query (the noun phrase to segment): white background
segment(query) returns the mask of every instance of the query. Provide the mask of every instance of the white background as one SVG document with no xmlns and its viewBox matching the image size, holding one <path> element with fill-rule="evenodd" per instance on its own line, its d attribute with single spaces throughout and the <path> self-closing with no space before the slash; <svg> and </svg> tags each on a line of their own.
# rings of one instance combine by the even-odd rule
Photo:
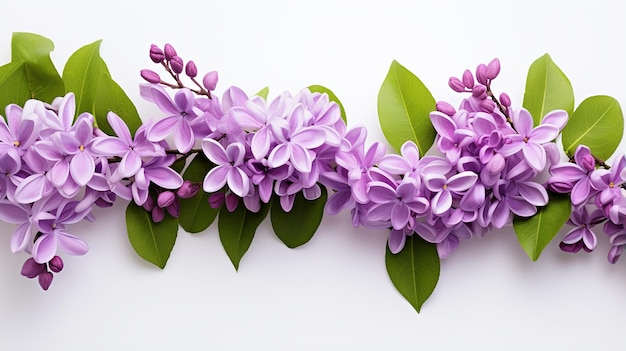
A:
<svg viewBox="0 0 626 351">
<path fill-rule="evenodd" d="M 96 212 L 98 222 L 75 225 L 70 229 L 90 243 L 90 252 L 84 257 L 65 257 L 66 269 L 56 276 L 50 291 L 42 292 L 37 283 L 18 274 L 26 255 L 12 255 L 9 249 L 10 225 L 0 224 L 0 349 L 5 350 L 192 350 L 285 350 L 478 349 L 485 350 L 570 349 L 623 348 L 626 305 L 626 258 L 614 266 L 607 263 L 608 242 L 602 234 L 596 253 L 572 255 L 560 252 L 556 241 L 550 244 L 537 262 L 531 262 L 519 247 L 510 228 L 465 243 L 443 264 L 438 286 L 419 314 L 397 293 L 388 278 L 384 264 L 386 232 L 352 228 L 347 212 L 335 217 L 326 216 L 316 236 L 306 246 L 290 251 L 275 238 L 267 221 L 263 223 L 236 273 L 220 244 L 215 224 L 202 234 L 191 235 L 181 231 L 167 267 L 162 271 L 136 257 L 128 242 L 124 224 L 124 203 Z M 182 58 L 195 60 L 200 71 L 219 70 L 219 91 L 236 84 L 251 94 L 268 85 L 271 97 L 285 90 L 296 91 L 311 84 L 327 85 L 340 97 L 347 111 L 349 124 L 365 123 L 369 130 L 369 141 L 384 140 L 377 121 L 376 97 L 392 59 L 396 59 L 420 77 L 438 100 L 460 101 L 447 87 L 448 78 L 499 56 L 503 68 L 494 90 L 509 92 L 515 106 L 521 105 L 527 69 L 536 58 L 548 52 L 573 83 L 577 104 L 590 95 L 605 94 L 614 96 L 626 107 L 626 36 L 625 5 L 618 1 L 438 1 L 422 2 L 306 1 L 205 1 L 194 4 L 181 1 L 152 1 L 139 4 L 132 1 L 12 1 L 1 6 L 0 33 L 0 63 L 9 62 L 12 31 L 36 32 L 52 39 L 57 46 L 51 57 L 60 71 L 73 50 L 102 38 L 101 52 L 112 74 L 137 105 L 144 118 L 152 118 L 156 109 L 139 99 L 140 68 L 155 68 L 147 54 L 150 44 L 172 43 Z"/>
</svg>

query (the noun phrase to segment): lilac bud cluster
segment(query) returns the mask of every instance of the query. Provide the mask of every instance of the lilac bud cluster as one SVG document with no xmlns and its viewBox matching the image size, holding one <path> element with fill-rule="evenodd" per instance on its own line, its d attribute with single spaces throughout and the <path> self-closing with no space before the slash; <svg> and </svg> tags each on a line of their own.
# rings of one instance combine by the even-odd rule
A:
<svg viewBox="0 0 626 351">
<path fill-rule="evenodd" d="M 514 216 L 530 217 L 537 213 L 537 206 L 545 206 L 548 201 L 548 194 L 540 179 L 550 165 L 559 161 L 559 153 L 553 141 L 564 127 L 568 117 L 565 111 L 554 111 L 545 116 L 541 124 L 534 128 L 531 115 L 524 109 L 513 111 L 510 107 L 510 100 L 505 93 L 498 99 L 491 93 L 491 84 L 500 71 L 500 62 L 496 59 L 487 64 L 478 66 L 475 77 L 468 69 L 460 78 L 450 78 L 449 85 L 455 91 L 468 94 L 457 111 L 447 102 L 437 102 L 437 110 L 429 115 L 437 134 L 435 145 L 441 156 L 427 156 L 422 159 L 416 145 L 410 141 L 401 146 L 401 155 L 385 154 L 385 148 L 378 142 L 365 149 L 365 130 L 361 128 L 353 129 L 346 134 L 347 143 L 336 155 L 336 169 L 322 174 L 322 182 L 336 190 L 327 203 L 327 212 L 336 213 L 345 208 L 351 208 L 353 225 L 375 228 L 391 228 L 388 242 L 391 252 L 396 253 L 403 249 L 407 236 L 416 233 L 425 240 L 436 244 L 440 258 L 447 257 L 462 239 L 468 239 L 475 235 L 481 236 L 492 228 L 500 228 L 511 223 Z"/>
<path fill-rule="evenodd" d="M 601 224 L 603 231 L 609 238 L 611 246 L 608 255 L 609 263 L 616 263 L 623 252 L 626 242 L 626 191 L 624 187 L 626 180 L 626 156 L 617 159 L 617 165 L 610 167 L 594 157 L 588 147 L 581 145 L 576 150 L 572 162 L 564 162 L 553 165 L 550 169 L 551 176 L 548 182 L 549 189 L 559 193 L 571 194 L 572 212 L 568 224 L 574 227 L 563 236 L 560 247 L 565 252 L 578 252 L 582 249 L 588 253 L 597 247 L 597 237 L 593 228 Z M 605 167 L 596 168 L 600 164 Z"/>
</svg>

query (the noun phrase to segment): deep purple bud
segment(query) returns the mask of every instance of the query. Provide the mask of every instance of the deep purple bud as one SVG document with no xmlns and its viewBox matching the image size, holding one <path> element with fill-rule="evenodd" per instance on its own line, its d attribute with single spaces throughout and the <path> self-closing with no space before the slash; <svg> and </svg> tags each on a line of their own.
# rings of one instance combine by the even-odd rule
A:
<svg viewBox="0 0 626 351">
<path fill-rule="evenodd" d="M 239 199 L 237 196 L 231 193 L 230 192 L 227 196 L 226 194 L 225 203 L 226 207 L 229 212 L 231 212 L 235 211 L 238 205 Z"/>
<path fill-rule="evenodd" d="M 194 62 L 190 60 L 190 61 L 187 62 L 185 69 L 186 75 L 190 77 L 191 78 L 195 78 L 197 75 L 197 68 Z"/>
<path fill-rule="evenodd" d="M 215 71 L 211 71 L 206 74 L 203 79 L 203 84 L 205 88 L 209 91 L 211 91 L 215 90 L 218 80 L 218 73 Z"/>
<path fill-rule="evenodd" d="M 165 213 L 164 209 L 160 207 L 156 206 L 155 205 L 152 209 L 151 214 L 152 220 L 154 223 L 158 223 L 162 221 L 164 219 Z"/>
<path fill-rule="evenodd" d="M 218 192 L 214 193 L 213 193 L 208 196 L 208 201 L 211 208 L 217 209 L 219 208 L 223 205 L 225 201 L 225 197 L 224 193 Z"/>
<path fill-rule="evenodd" d="M 176 51 L 175 50 L 172 45 L 169 44 L 165 44 L 164 49 L 165 60 L 170 61 L 173 57 L 177 55 Z"/>
<path fill-rule="evenodd" d="M 472 90 L 472 95 L 477 98 L 484 99 L 488 98 L 487 97 L 486 92 L 486 87 L 482 85 L 476 85 Z"/>
<path fill-rule="evenodd" d="M 200 187 L 198 184 L 195 184 L 188 180 L 185 180 L 179 189 L 177 190 L 176 195 L 181 198 L 185 199 L 194 197 L 199 191 Z"/>
<path fill-rule="evenodd" d="M 436 107 L 437 111 L 441 112 L 451 117 L 455 115 L 456 111 L 453 106 L 448 103 L 443 101 L 440 101 L 436 103 Z"/>
<path fill-rule="evenodd" d="M 61 271 L 64 267 L 64 263 L 61 257 L 55 255 L 48 263 L 49 268 L 52 272 L 57 273 Z"/>
<path fill-rule="evenodd" d="M 150 56 L 151 60 L 155 63 L 159 63 L 163 61 L 165 59 L 165 55 L 163 51 L 156 45 L 152 43 L 150 50 Z"/>
<path fill-rule="evenodd" d="M 142 78 L 150 83 L 156 84 L 160 83 L 161 80 L 159 74 L 151 70 L 147 69 L 142 69 L 140 72 Z"/>
<path fill-rule="evenodd" d="M 499 100 L 501 104 L 505 107 L 510 107 L 511 105 L 511 100 L 507 93 L 501 93 L 499 97 Z"/>
<path fill-rule="evenodd" d="M 150 211 L 154 208 L 155 204 L 154 203 L 154 199 L 153 201 L 152 197 L 148 196 L 147 199 L 142 206 L 143 206 L 144 209 L 149 212 Z"/>
<path fill-rule="evenodd" d="M 105 199 L 101 197 L 97 198 L 95 202 L 96 206 L 97 206 L 101 208 L 105 208 L 112 207 L 113 203 L 115 199 L 115 194 L 112 194 L 112 201 L 106 200 Z"/>
<path fill-rule="evenodd" d="M 487 74 L 487 66 L 483 64 L 479 64 L 476 70 L 476 78 L 479 83 L 485 85 L 487 85 L 488 81 Z"/>
<path fill-rule="evenodd" d="M 46 271 L 45 266 L 46 265 L 38 263 L 32 258 L 30 258 L 25 261 L 21 270 L 21 275 L 31 279 L 36 277 L 40 274 Z"/>
<path fill-rule="evenodd" d="M 178 218 L 180 212 L 179 209 L 179 205 L 178 201 L 174 201 L 172 204 L 166 207 L 167 212 L 173 217 L 176 218 Z"/>
<path fill-rule="evenodd" d="M 487 66 L 486 75 L 487 78 L 491 80 L 495 79 L 498 75 L 500 71 L 500 62 L 498 58 L 494 58 Z"/>
<path fill-rule="evenodd" d="M 184 67 L 184 63 L 182 59 L 178 56 L 174 56 L 170 61 L 170 66 L 171 68 L 174 73 L 178 74 L 182 73 Z"/>
<path fill-rule="evenodd" d="M 562 251 L 572 253 L 576 253 L 582 249 L 584 245 L 581 240 L 577 242 L 572 244 L 568 244 L 561 242 L 560 242 L 559 246 Z"/>
<path fill-rule="evenodd" d="M 450 88 L 456 92 L 462 92 L 466 91 L 463 82 L 459 79 L 455 77 L 451 77 L 449 80 L 448 84 Z"/>
<path fill-rule="evenodd" d="M 50 272 L 45 272 L 41 273 L 38 277 L 38 281 L 40 285 L 43 290 L 48 290 L 52 282 L 53 278 L 53 274 Z"/>
<path fill-rule="evenodd" d="M 474 79 L 472 74 L 471 71 L 467 70 L 463 73 L 462 80 L 462 81 L 466 88 L 470 89 L 474 87 Z"/>
<path fill-rule="evenodd" d="M 175 194 L 171 191 L 162 191 L 164 192 L 159 193 L 157 199 L 157 205 L 162 208 L 164 208 L 170 206 L 176 199 L 176 198 Z"/>
<path fill-rule="evenodd" d="M 491 113 L 495 110 L 496 106 L 495 102 L 489 99 L 484 99 L 486 100 L 482 100 L 480 104 L 480 109 L 482 112 Z"/>
<path fill-rule="evenodd" d="M 586 170 L 588 172 L 595 170 L 595 161 L 594 157 L 590 154 L 586 154 L 588 155 L 583 156 L 582 160 L 582 164 L 580 166 Z"/>
</svg>

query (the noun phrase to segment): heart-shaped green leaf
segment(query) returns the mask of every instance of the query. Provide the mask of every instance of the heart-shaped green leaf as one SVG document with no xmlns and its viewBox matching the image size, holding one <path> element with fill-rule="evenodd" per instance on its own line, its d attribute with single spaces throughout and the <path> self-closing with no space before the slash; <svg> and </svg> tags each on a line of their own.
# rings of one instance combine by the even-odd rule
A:
<svg viewBox="0 0 626 351">
<path fill-rule="evenodd" d="M 538 209 L 538 213 L 529 218 L 515 217 L 513 225 L 516 235 L 520 244 L 531 260 L 536 261 L 544 249 L 553 239 L 565 223 L 569 217 L 571 212 L 571 203 L 568 197 L 554 194 L 550 194 L 551 195 L 547 205 Z"/>
<path fill-rule="evenodd" d="M 593 155 L 601 159 L 606 160 L 614 153 L 622 138 L 624 127 L 624 120 L 622 111 L 619 102 L 615 99 L 609 96 L 593 96 L 584 100 L 576 109 L 562 132 L 562 141 L 565 152 L 570 156 L 574 154 L 578 145 L 585 145 L 589 147 Z"/>
<path fill-rule="evenodd" d="M 341 118 L 343 119 L 344 123 L 347 123 L 347 118 L 345 110 L 341 102 L 337 96 L 328 88 L 324 86 L 320 85 L 312 85 L 307 88 L 312 92 L 326 93 L 329 97 L 329 101 L 332 101 L 338 104 L 341 112 Z"/>
<path fill-rule="evenodd" d="M 409 140 L 415 142 L 418 147 L 421 157 L 432 146 L 436 133 L 428 115 L 435 110 L 435 101 L 432 95 L 419 78 L 403 66 L 394 60 L 378 94 L 378 112 L 379 120 L 383 133 L 390 144 L 398 151 L 403 143 Z"/>
<path fill-rule="evenodd" d="M 440 273 L 440 261 L 435 244 L 425 242 L 418 235 L 413 235 L 406 238 L 405 246 L 401 252 L 397 254 L 393 254 L 387 247 L 385 260 L 388 274 L 392 282 L 396 288 L 415 309 L 419 312 L 423 304 L 429 297 L 432 293 L 438 281 Z"/>
<path fill-rule="evenodd" d="M 239 264 L 241 259 L 250 246 L 257 228 L 267 215 L 269 209 L 269 205 L 263 204 L 260 210 L 256 213 L 249 211 L 245 207 L 241 200 L 236 208 L 233 212 L 229 212 L 224 205 L 220 211 L 218 221 L 218 228 L 220 239 L 225 250 L 236 270 L 238 270 Z"/>
<path fill-rule="evenodd" d="M 567 77 L 558 66 L 554 63 L 549 55 L 545 54 L 534 62 L 529 69 L 527 77 L 523 103 L 523 107 L 529 111 L 533 117 L 534 125 L 538 125 L 543 117 L 549 112 L 553 110 L 560 109 L 567 111 L 570 117 L 574 109 L 574 95 L 572 85 Z"/>
<path fill-rule="evenodd" d="M 166 215 L 162 221 L 156 224 L 152 221 L 150 213 L 146 211 L 143 207 L 137 206 L 134 202 L 130 202 L 126 210 L 126 223 L 129 240 L 132 246 L 139 256 L 148 261 L 163 269 L 167 262 L 176 240 L 178 229 L 178 220 L 168 215 Z"/>
<path fill-rule="evenodd" d="M 278 238 L 289 248 L 295 248 L 308 242 L 313 236 L 317 230 L 321 222 L 327 197 L 327 190 L 322 186 L 322 193 L 319 198 L 312 200 L 305 199 L 301 191 L 297 194 L 291 211 L 285 212 L 280 205 L 279 197 L 274 197 L 272 203 L 270 216 L 273 229 Z"/>
</svg>

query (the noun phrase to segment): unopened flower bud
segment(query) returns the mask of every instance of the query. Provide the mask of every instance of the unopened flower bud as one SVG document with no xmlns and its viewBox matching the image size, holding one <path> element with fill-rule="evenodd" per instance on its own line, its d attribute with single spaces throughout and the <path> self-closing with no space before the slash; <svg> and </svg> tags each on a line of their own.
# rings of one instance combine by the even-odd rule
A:
<svg viewBox="0 0 626 351">
<path fill-rule="evenodd" d="M 40 285 L 43 290 L 48 290 L 52 282 L 53 278 L 53 274 L 50 272 L 45 271 L 47 272 L 40 273 L 38 277 L 38 281 Z"/>
<path fill-rule="evenodd" d="M 150 50 L 150 56 L 151 60 L 155 63 L 159 63 L 163 61 L 165 59 L 165 55 L 163 51 L 156 45 L 152 43 Z"/>
<path fill-rule="evenodd" d="M 147 211 L 151 211 L 153 208 L 155 204 L 153 199 L 151 198 L 153 197 L 148 196 L 146 200 L 143 204 L 143 208 Z"/>
<path fill-rule="evenodd" d="M 488 84 L 487 71 L 487 66 L 483 64 L 479 64 L 476 70 L 476 77 L 477 81 L 481 84 L 486 85 Z"/>
<path fill-rule="evenodd" d="M 225 197 L 224 193 L 218 192 L 214 193 L 213 193 L 208 196 L 208 201 L 211 208 L 217 209 L 219 208 L 223 205 L 225 201 Z"/>
<path fill-rule="evenodd" d="M 511 100 L 507 93 L 501 93 L 499 97 L 499 100 L 501 104 L 505 107 L 510 107 L 511 105 Z"/>
<path fill-rule="evenodd" d="M 181 198 L 185 199 L 194 197 L 199 191 L 200 187 L 198 184 L 195 184 L 188 180 L 185 180 L 179 189 L 177 190 L 176 195 Z"/>
<path fill-rule="evenodd" d="M 482 112 L 489 113 L 493 113 L 494 109 L 495 111 L 496 106 L 495 102 L 489 99 L 484 99 L 486 100 L 482 100 L 480 104 L 480 109 Z"/>
<path fill-rule="evenodd" d="M 451 77 L 449 80 L 448 84 L 450 88 L 456 92 L 463 92 L 465 91 L 465 87 L 462 81 L 459 79 L 455 77 Z"/>
<path fill-rule="evenodd" d="M 61 257 L 55 255 L 48 263 L 49 267 L 52 272 L 57 273 L 61 271 L 64 267 L 64 263 Z"/>
<path fill-rule="evenodd" d="M 165 60 L 170 61 L 173 57 L 177 55 L 176 51 L 175 50 L 172 45 L 169 44 L 165 44 L 164 49 Z"/>
<path fill-rule="evenodd" d="M 498 58 L 494 58 L 487 66 L 486 75 L 487 78 L 491 80 L 495 79 L 498 75 L 500 71 L 500 62 Z"/>
<path fill-rule="evenodd" d="M 155 223 L 159 223 L 160 222 L 164 219 L 165 213 L 164 209 L 160 207 L 156 206 L 155 205 L 152 209 L 151 214 L 152 221 Z"/>
<path fill-rule="evenodd" d="M 115 200 L 115 194 L 113 194 L 113 198 L 112 201 L 107 200 L 101 197 L 97 198 L 94 203 L 97 207 L 104 208 L 112 207 Z"/>
<path fill-rule="evenodd" d="M 160 193 L 159 192 L 157 199 L 157 205 L 162 208 L 164 208 L 170 206 L 176 199 L 175 194 L 171 191 L 164 191 Z"/>
<path fill-rule="evenodd" d="M 160 83 L 161 80 L 159 74 L 151 70 L 147 69 L 142 69 L 140 72 L 141 77 L 145 80 L 149 82 L 149 83 L 156 84 Z"/>
<path fill-rule="evenodd" d="M 227 195 L 226 194 L 225 203 L 226 207 L 229 212 L 231 212 L 235 211 L 238 205 L 239 200 L 237 196 L 231 193 Z"/>
<path fill-rule="evenodd" d="M 470 70 L 465 70 L 464 74 L 463 72 L 462 81 L 463 83 L 466 88 L 470 89 L 474 87 L 474 79 L 472 74 Z"/>
<path fill-rule="evenodd" d="M 481 99 L 485 99 L 487 98 L 486 91 L 486 87 L 482 85 L 476 85 L 472 90 L 472 95 L 477 98 Z"/>
<path fill-rule="evenodd" d="M 24 263 L 21 270 L 21 275 L 31 279 L 36 277 L 40 274 L 44 272 L 45 272 L 45 265 L 43 264 L 37 263 L 32 257 L 28 259 L 24 262 Z"/>
<path fill-rule="evenodd" d="M 170 61 L 170 66 L 173 72 L 177 74 L 183 73 L 182 72 L 184 68 L 184 63 L 182 59 L 178 56 L 173 56 Z"/>
<path fill-rule="evenodd" d="M 584 168 L 587 172 L 591 172 L 591 171 L 595 170 L 595 160 L 593 156 L 589 154 L 582 157 L 582 163 L 580 166 Z"/>
<path fill-rule="evenodd" d="M 194 62 L 190 60 L 190 61 L 187 62 L 185 69 L 186 75 L 190 77 L 191 78 L 195 78 L 197 75 L 197 68 Z"/>
<path fill-rule="evenodd" d="M 436 103 L 436 110 L 445 114 L 451 117 L 455 115 L 456 111 L 453 106 L 448 103 L 443 101 L 440 101 Z"/>
<path fill-rule="evenodd" d="M 203 84 L 205 88 L 209 91 L 211 91 L 215 90 L 218 80 L 218 73 L 215 71 L 211 71 L 206 74 L 203 79 Z"/>
<path fill-rule="evenodd" d="M 174 201 L 172 204 L 166 207 L 167 212 L 173 217 L 178 219 L 180 211 L 179 210 L 179 205 L 178 201 Z"/>
</svg>

